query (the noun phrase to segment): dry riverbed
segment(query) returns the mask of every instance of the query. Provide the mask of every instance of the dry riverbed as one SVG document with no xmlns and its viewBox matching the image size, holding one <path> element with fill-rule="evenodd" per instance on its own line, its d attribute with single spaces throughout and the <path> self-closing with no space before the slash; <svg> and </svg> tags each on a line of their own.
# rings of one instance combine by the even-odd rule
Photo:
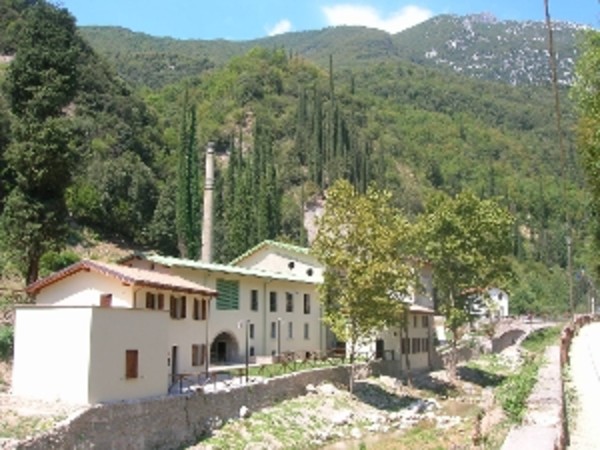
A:
<svg viewBox="0 0 600 450">
<path fill-rule="evenodd" d="M 475 380 L 458 382 L 455 387 L 449 384 L 445 371 L 419 376 L 411 388 L 395 379 L 387 377 L 370 378 L 357 383 L 353 394 L 329 384 L 307 387 L 307 395 L 258 411 L 241 411 L 241 418 L 225 424 L 211 436 L 188 449 L 245 449 L 297 449 L 324 448 L 329 450 L 362 448 L 375 449 L 462 449 L 479 448 L 482 443 L 487 448 L 499 448 L 508 430 L 508 426 L 500 407 L 495 404 L 492 389 Z"/>
</svg>

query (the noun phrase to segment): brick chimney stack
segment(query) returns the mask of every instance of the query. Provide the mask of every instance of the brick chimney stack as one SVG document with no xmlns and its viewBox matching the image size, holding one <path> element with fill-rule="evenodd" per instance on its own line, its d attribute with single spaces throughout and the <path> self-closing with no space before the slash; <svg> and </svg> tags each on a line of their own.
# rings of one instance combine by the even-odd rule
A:
<svg viewBox="0 0 600 450">
<path fill-rule="evenodd" d="M 214 183 L 214 143 L 209 141 L 206 151 L 205 178 L 203 206 L 202 239 L 201 261 L 209 264 L 212 260 L 213 226 L 213 201 L 214 197 L 213 193 Z"/>
</svg>

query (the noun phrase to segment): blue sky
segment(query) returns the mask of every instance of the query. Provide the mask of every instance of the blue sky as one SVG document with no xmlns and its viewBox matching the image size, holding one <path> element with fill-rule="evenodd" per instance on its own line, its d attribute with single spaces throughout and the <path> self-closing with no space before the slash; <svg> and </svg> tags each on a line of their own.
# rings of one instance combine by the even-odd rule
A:
<svg viewBox="0 0 600 450">
<path fill-rule="evenodd" d="M 116 25 L 158 36 L 168 36 L 185 39 L 218 39 L 247 40 L 284 32 L 318 29 L 334 25 L 365 25 L 395 33 L 435 15 L 444 13 L 463 14 L 482 12 L 490 12 L 500 19 L 544 20 L 544 0 L 412 0 L 408 1 L 376 0 L 348 1 L 295 0 L 59 0 L 76 18 L 79 25 Z M 549 0 L 552 19 L 576 22 L 600 28 L 600 6 L 598 0 Z"/>
</svg>

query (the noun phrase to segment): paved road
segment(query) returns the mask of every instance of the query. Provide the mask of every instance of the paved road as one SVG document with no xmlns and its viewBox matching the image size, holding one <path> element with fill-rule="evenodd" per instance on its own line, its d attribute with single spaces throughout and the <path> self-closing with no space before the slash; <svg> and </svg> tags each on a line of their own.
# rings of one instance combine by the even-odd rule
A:
<svg viewBox="0 0 600 450">
<path fill-rule="evenodd" d="M 580 408 L 576 416 L 575 430 L 571 430 L 569 449 L 574 450 L 600 450 L 600 323 L 596 322 L 583 327 L 573 342 L 571 350 L 571 370 L 573 381 L 576 386 L 578 401 Z"/>
</svg>

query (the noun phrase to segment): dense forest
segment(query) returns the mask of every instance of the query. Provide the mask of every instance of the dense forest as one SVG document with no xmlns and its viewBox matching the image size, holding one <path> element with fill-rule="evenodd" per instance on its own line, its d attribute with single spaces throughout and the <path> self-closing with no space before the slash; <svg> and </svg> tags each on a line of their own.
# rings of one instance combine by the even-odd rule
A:
<svg viewBox="0 0 600 450">
<path fill-rule="evenodd" d="M 591 235 L 587 196 L 573 141 L 574 114 L 566 88 L 560 90 L 566 151 L 559 148 L 551 85 L 545 84 L 514 86 L 506 82 L 481 80 L 411 61 L 395 49 L 395 58 L 372 58 L 363 64 L 348 64 L 348 48 L 339 41 L 317 65 L 280 39 L 281 45 L 249 43 L 242 49 L 225 41 L 210 49 L 218 58 L 208 57 L 199 46 L 195 53 L 175 52 L 171 49 L 189 45 L 173 40 L 138 39 L 136 55 L 114 52 L 100 56 L 85 39 L 106 44 L 106 30 L 85 29 L 77 32 L 69 12 L 41 1 L 0 0 L 0 187 L 0 208 L 4 230 L 0 272 L 16 267 L 29 280 L 64 263 L 64 246 L 82 239 L 83 230 L 91 230 L 106 239 L 126 242 L 133 247 L 155 250 L 168 255 L 197 257 L 200 229 L 198 224 L 205 148 L 211 140 L 217 152 L 215 259 L 225 263 L 265 238 L 280 239 L 304 245 L 309 243 L 303 215 L 326 197 L 327 187 L 342 177 L 363 192 L 371 184 L 391 191 L 395 205 L 412 218 L 423 212 L 430 196 L 437 191 L 455 194 L 467 189 L 482 198 L 495 198 L 515 216 L 513 252 L 515 276 L 510 289 L 515 313 L 527 311 L 557 313 L 567 309 L 567 234 L 573 235 L 577 298 L 583 308 L 589 285 L 582 271 L 592 259 L 584 250 Z M 37 242 L 32 237 L 46 216 L 57 222 L 54 231 Z M 68 57 L 72 68 L 51 85 L 55 61 Z M 55 153 L 49 157 L 41 144 L 48 136 L 57 137 Z M 17 84 L 27 83 L 33 98 L 16 99 Z M 362 28 L 353 38 L 364 45 L 366 37 L 383 33 Z M 29 162 L 39 164 L 39 184 L 30 182 Z M 111 43 L 131 37 L 128 30 L 112 30 Z M 36 253 L 24 255 L 19 242 L 30 239 Z M 32 75 L 32 62 L 37 54 L 51 55 L 37 62 L 34 69 L 46 75 Z M 187 219 L 197 225 L 186 229 L 181 211 L 187 207 Z M 33 255 L 40 260 L 40 267 L 30 268 Z M 312 34 L 336 34 L 332 28 Z M 39 43 L 57 42 L 51 49 Z M 18 227 L 25 220 L 33 227 Z M 150 46 L 161 41 L 166 48 Z M 185 68 L 183 76 L 173 68 Z M 310 38 L 308 34 L 288 39 Z M 36 122 L 38 131 L 27 125 Z"/>
</svg>

